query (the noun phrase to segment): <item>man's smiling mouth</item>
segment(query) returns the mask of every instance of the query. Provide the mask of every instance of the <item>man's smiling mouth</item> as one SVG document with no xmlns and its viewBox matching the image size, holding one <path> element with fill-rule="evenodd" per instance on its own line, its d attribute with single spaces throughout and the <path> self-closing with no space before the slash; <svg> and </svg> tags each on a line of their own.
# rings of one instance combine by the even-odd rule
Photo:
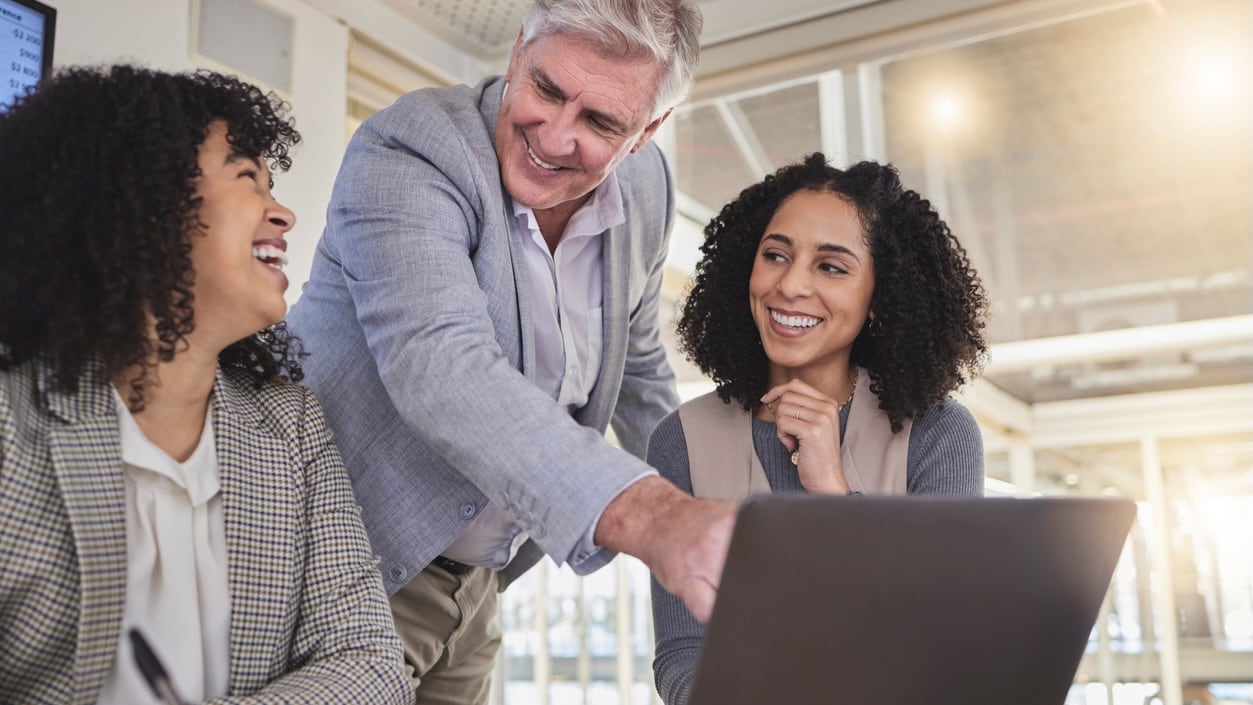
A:
<svg viewBox="0 0 1253 705">
<path fill-rule="evenodd" d="M 548 164 L 540 159 L 538 157 L 532 150 L 528 142 L 524 141 L 527 153 L 533 162 L 540 167 L 550 171 L 555 171 L 561 169 L 562 167 L 555 165 Z"/>
</svg>

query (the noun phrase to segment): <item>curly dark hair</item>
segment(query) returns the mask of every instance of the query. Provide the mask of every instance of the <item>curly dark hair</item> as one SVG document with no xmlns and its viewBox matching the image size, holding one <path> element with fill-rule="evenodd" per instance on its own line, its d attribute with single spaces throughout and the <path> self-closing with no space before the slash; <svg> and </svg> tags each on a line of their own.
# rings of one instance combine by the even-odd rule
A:
<svg viewBox="0 0 1253 705">
<path fill-rule="evenodd" d="M 734 399 L 750 411 L 768 388 L 768 362 L 749 307 L 749 281 L 761 237 L 777 209 L 791 195 L 802 190 L 835 193 L 856 209 L 874 265 L 873 322 L 866 322 L 853 343 L 851 363 L 865 369 L 895 432 L 901 430 L 903 419 L 915 417 L 981 372 L 987 351 L 983 332 L 988 304 L 986 294 L 961 245 L 930 204 L 914 191 L 903 188 L 893 166 L 866 161 L 842 170 L 830 166 L 822 153 L 813 153 L 800 162 L 786 166 L 740 193 L 704 229 L 703 255 L 677 325 L 683 352 L 717 384 L 717 392 L 726 403 Z"/>
<path fill-rule="evenodd" d="M 171 360 L 194 327 L 190 241 L 202 232 L 194 180 L 199 176 L 198 153 L 212 121 L 225 121 L 228 142 L 244 153 L 266 159 L 273 170 L 290 168 L 289 148 L 300 141 L 283 101 L 235 78 L 208 71 L 174 74 L 125 65 L 110 67 L 74 67 L 61 70 L 0 112 L 0 313 L 0 370 L 8 370 L 38 355 L 49 361 L 57 389 L 74 394 L 86 363 L 99 358 L 110 377 L 133 366 L 143 372 L 132 384 L 131 406 L 142 408 L 141 381 L 157 363 Z M 230 345 L 218 355 L 221 366 L 244 370 L 260 385 L 281 375 L 298 382 L 302 377 L 299 341 L 280 323 Z"/>
</svg>

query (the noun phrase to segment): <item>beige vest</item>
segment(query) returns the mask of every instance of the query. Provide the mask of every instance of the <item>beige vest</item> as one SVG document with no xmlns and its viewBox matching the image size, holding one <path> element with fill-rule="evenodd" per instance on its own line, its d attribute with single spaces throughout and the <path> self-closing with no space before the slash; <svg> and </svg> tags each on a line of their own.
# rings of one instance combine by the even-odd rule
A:
<svg viewBox="0 0 1253 705">
<path fill-rule="evenodd" d="M 724 403 L 714 391 L 683 404 L 678 410 L 686 442 L 693 493 L 697 497 L 738 500 L 753 494 L 772 492 L 752 443 L 752 416 L 736 403 Z M 867 494 L 906 495 L 908 449 L 912 421 L 906 418 L 902 432 L 892 433 L 888 416 L 878 408 L 879 399 L 869 388 L 869 375 L 864 369 L 860 371 L 841 446 L 842 467 L 851 491 Z"/>
</svg>

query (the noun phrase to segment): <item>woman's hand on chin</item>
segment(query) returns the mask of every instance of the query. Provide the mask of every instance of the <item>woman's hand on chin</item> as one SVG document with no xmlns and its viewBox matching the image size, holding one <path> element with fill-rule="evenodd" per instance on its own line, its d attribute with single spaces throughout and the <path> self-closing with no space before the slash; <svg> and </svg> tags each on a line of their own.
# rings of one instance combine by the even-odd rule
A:
<svg viewBox="0 0 1253 705">
<path fill-rule="evenodd" d="M 767 410 L 773 414 L 777 437 L 792 454 L 792 461 L 797 467 L 801 483 L 811 493 L 848 494 L 849 488 L 842 468 L 840 441 L 840 404 L 803 381 L 794 379 L 768 390 L 761 400 Z"/>
</svg>

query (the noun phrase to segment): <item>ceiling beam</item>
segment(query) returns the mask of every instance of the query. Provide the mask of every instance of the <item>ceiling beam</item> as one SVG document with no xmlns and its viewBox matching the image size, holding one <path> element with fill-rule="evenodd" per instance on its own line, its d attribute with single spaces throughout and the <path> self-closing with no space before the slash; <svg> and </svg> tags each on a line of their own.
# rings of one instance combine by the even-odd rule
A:
<svg viewBox="0 0 1253 705">
<path fill-rule="evenodd" d="M 1037 449 L 1127 443 L 1137 443 L 1147 435 L 1168 439 L 1201 438 L 1231 434 L 1253 434 L 1253 383 L 1052 402 L 1038 403 L 1031 407 L 1031 446 Z"/>
<path fill-rule="evenodd" d="M 1229 345 L 1246 345 L 1253 341 L 1253 315 L 1245 315 L 1071 335 L 995 344 L 991 346 L 990 358 L 984 374 L 997 375 L 1030 371 L 1036 368 L 1072 363 L 1083 363 L 1133 359 L 1150 355 L 1187 352 L 1198 348 Z"/>
</svg>

